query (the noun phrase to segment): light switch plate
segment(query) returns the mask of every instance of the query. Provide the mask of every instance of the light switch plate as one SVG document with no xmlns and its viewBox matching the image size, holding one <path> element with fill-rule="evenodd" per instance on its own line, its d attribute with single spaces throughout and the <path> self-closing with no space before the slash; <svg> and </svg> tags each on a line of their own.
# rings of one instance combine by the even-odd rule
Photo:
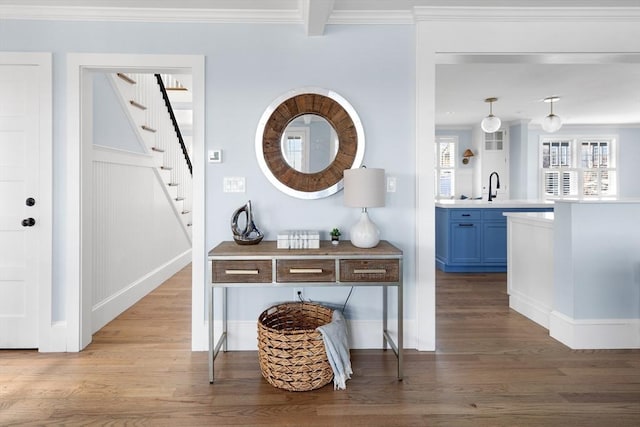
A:
<svg viewBox="0 0 640 427">
<path fill-rule="evenodd" d="M 387 192 L 396 192 L 397 188 L 397 182 L 396 177 L 395 177 L 389 176 L 391 177 L 387 177 Z"/>
<path fill-rule="evenodd" d="M 223 177 L 223 191 L 226 193 L 234 192 L 245 193 L 245 177 Z"/>
</svg>

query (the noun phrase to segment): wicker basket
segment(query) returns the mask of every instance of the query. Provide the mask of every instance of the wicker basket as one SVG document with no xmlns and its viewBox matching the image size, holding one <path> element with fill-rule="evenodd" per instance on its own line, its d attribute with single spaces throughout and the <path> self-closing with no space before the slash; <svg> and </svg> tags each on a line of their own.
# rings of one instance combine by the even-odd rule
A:
<svg viewBox="0 0 640 427">
<path fill-rule="evenodd" d="M 304 303 L 286 303 L 274 306 L 266 310 L 259 316 L 258 325 L 258 337 L 259 359 L 262 374 L 267 381 L 275 387 L 291 391 L 308 391 L 322 387 L 330 382 L 333 377 L 333 371 L 328 361 L 324 344 L 321 333 L 316 331 L 317 327 L 331 322 L 333 310 L 317 304 L 302 302 Z"/>
</svg>

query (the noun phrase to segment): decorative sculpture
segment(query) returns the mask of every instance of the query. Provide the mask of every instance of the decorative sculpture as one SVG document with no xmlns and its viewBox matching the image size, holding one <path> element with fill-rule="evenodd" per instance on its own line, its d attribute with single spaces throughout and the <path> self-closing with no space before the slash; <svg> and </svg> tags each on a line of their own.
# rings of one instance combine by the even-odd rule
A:
<svg viewBox="0 0 640 427">
<path fill-rule="evenodd" d="M 249 200 L 245 205 L 237 209 L 232 216 L 231 224 L 234 240 L 238 245 L 249 245 L 258 244 L 263 239 L 264 235 L 256 226 L 254 222 L 251 206 L 251 201 Z M 241 230 L 238 226 L 238 220 L 241 213 L 245 213 L 246 217 L 244 230 Z"/>
</svg>

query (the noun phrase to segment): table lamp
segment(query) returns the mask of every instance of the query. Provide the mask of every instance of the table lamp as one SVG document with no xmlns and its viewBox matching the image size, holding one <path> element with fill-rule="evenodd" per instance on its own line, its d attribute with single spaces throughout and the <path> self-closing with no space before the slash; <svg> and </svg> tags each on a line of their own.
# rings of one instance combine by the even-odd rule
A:
<svg viewBox="0 0 640 427">
<path fill-rule="evenodd" d="M 353 245 L 360 248 L 374 248 L 379 242 L 379 231 L 377 227 L 370 219 L 367 212 L 367 208 L 376 207 L 383 207 L 385 204 L 385 187 L 384 183 L 385 173 L 384 169 L 368 168 L 364 167 L 353 169 L 348 169 L 344 171 L 344 206 L 362 208 L 360 219 L 350 230 L 350 238 Z"/>
</svg>

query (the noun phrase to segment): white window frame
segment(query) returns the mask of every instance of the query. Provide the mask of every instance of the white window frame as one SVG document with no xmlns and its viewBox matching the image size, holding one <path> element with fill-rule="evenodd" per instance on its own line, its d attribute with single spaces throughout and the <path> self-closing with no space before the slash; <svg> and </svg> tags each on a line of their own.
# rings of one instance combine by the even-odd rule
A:
<svg viewBox="0 0 640 427">
<path fill-rule="evenodd" d="M 287 127 L 282 137 L 281 144 L 281 149 L 284 154 L 286 162 L 295 169 L 302 172 L 308 173 L 309 169 L 309 155 L 310 135 L 310 131 L 308 127 Z M 289 139 L 299 139 L 301 143 L 300 146 L 300 151 L 296 151 L 289 155 L 289 150 L 288 143 Z M 300 153 L 300 157 L 297 159 L 295 155 L 296 152 Z M 296 161 L 296 159 L 299 160 L 300 164 Z"/>
<path fill-rule="evenodd" d="M 539 173 L 539 193 L 541 198 L 546 200 L 563 199 L 613 198 L 618 195 L 617 164 L 617 145 L 618 135 L 568 135 L 560 136 L 542 135 L 539 139 L 539 159 L 538 163 Z M 608 168 L 587 168 L 582 165 L 582 145 L 587 142 L 606 142 L 608 146 Z M 569 159 L 563 164 L 550 168 L 543 168 L 544 154 L 543 145 L 553 142 L 569 142 L 568 153 L 556 153 L 561 158 L 568 154 Z M 566 190 L 559 194 L 547 195 L 545 183 L 552 169 L 557 175 L 558 179 L 563 178 L 557 185 Z M 585 175 L 590 173 L 597 175 L 595 186 L 591 194 L 585 194 Z M 607 172 L 607 188 L 603 190 L 601 174 Z"/>
<path fill-rule="evenodd" d="M 457 135 L 441 135 L 435 137 L 434 151 L 435 149 L 435 184 L 434 188 L 435 198 L 455 198 L 456 190 L 457 166 L 456 159 L 458 155 L 459 140 Z M 439 145 L 442 143 L 447 143 L 452 144 L 453 148 L 451 156 L 451 167 L 442 167 L 440 161 L 440 154 Z M 440 192 L 441 187 L 440 178 L 443 171 L 451 171 L 451 177 L 450 194 L 444 195 Z"/>
</svg>

